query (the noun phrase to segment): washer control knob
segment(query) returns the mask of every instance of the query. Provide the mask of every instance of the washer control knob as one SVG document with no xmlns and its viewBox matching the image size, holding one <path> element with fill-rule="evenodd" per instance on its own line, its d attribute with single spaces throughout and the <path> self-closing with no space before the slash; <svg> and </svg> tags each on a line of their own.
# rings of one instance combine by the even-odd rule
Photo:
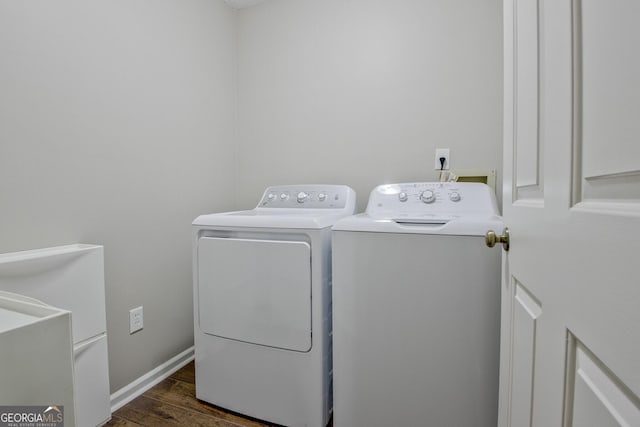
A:
<svg viewBox="0 0 640 427">
<path fill-rule="evenodd" d="M 269 193 L 267 196 L 267 200 L 270 202 L 274 201 L 276 199 L 277 195 L 274 193 Z"/>
<path fill-rule="evenodd" d="M 406 202 L 408 200 L 408 196 L 406 192 L 401 192 L 398 194 L 398 198 L 400 202 Z"/>
<path fill-rule="evenodd" d="M 327 198 L 327 194 L 323 192 L 318 194 L 318 200 L 322 202 L 326 200 Z"/>
<path fill-rule="evenodd" d="M 280 200 L 285 201 L 289 199 L 289 194 L 287 193 L 281 193 L 280 196 Z"/>
<path fill-rule="evenodd" d="M 452 192 L 449 196 L 450 200 L 454 202 L 457 202 L 461 200 L 461 197 L 459 193 L 457 192 Z"/>
<path fill-rule="evenodd" d="M 436 196 L 435 193 L 431 190 L 425 190 L 420 194 L 420 199 L 425 203 L 430 204 L 428 203 L 432 203 L 436 200 Z"/>
<path fill-rule="evenodd" d="M 308 193 L 302 191 L 297 194 L 297 202 L 300 203 L 304 203 L 307 199 L 309 195 L 308 194 Z"/>
</svg>

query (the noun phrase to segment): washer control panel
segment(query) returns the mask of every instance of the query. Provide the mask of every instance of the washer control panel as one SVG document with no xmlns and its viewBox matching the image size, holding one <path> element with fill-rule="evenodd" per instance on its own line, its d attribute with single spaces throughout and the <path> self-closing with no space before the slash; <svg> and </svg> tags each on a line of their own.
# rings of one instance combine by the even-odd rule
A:
<svg viewBox="0 0 640 427">
<path fill-rule="evenodd" d="M 323 185 L 312 184 L 308 185 L 299 185 L 277 186 L 267 187 L 257 208 L 285 208 L 308 209 L 342 209 L 354 205 L 355 201 L 355 193 L 350 187 L 342 185 Z"/>
<path fill-rule="evenodd" d="M 439 223 L 465 215 L 498 215 L 497 206 L 493 190 L 485 184 L 479 183 L 435 182 L 421 182 L 419 183 L 406 183 L 381 185 L 375 188 L 371 193 L 366 211 L 371 217 L 382 219 L 392 219 L 401 222 L 435 222 Z"/>
</svg>

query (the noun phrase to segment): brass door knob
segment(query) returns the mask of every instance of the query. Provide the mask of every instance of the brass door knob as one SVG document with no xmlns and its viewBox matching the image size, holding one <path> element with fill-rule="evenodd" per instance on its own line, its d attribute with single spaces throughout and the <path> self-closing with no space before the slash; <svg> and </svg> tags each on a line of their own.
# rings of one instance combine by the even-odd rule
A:
<svg viewBox="0 0 640 427">
<path fill-rule="evenodd" d="M 509 229 L 505 228 L 502 235 L 499 236 L 492 230 L 487 231 L 485 238 L 485 242 L 487 246 L 491 248 L 495 246 L 496 243 L 502 243 L 504 251 L 509 251 L 509 243 L 510 239 L 509 234 Z"/>
</svg>

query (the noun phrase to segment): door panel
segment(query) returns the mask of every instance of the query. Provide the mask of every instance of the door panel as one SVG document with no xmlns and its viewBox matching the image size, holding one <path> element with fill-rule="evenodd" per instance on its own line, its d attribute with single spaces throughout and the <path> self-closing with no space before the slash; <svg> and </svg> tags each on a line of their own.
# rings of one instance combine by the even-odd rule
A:
<svg viewBox="0 0 640 427">
<path fill-rule="evenodd" d="M 597 357 L 590 351 L 573 335 L 569 333 L 568 364 L 568 374 L 566 394 L 565 426 L 577 425 L 617 426 L 622 425 L 635 426 L 640 425 L 640 400 L 629 391 L 613 373 L 609 371 Z"/>
<path fill-rule="evenodd" d="M 516 26 L 518 33 L 516 44 L 517 60 L 515 64 L 515 76 L 516 92 L 518 96 L 515 112 L 515 163 L 514 172 L 518 199 L 541 197 L 542 190 L 540 154 L 541 150 L 538 129 L 539 122 L 538 85 L 538 18 L 537 14 L 538 0 L 518 0 L 515 11 Z"/>
<path fill-rule="evenodd" d="M 640 127 L 640 61 L 638 61 L 637 48 L 640 43 L 640 29 L 637 25 L 637 18 L 640 14 L 640 3 L 628 1 L 605 2 L 590 0 L 575 0 L 573 9 L 574 93 L 575 130 L 574 141 L 575 194 L 574 202 L 587 202 L 578 208 L 624 213 L 640 213 L 640 146 L 638 139 Z"/>
<path fill-rule="evenodd" d="M 530 425 L 533 390 L 534 357 L 536 338 L 536 319 L 542 314 L 542 308 L 532 295 L 514 278 L 512 282 L 514 291 L 512 304 L 513 310 L 512 322 L 513 326 L 512 339 L 513 344 L 511 353 L 512 367 L 511 389 L 510 398 L 511 403 L 510 424 L 516 426 Z"/>
<path fill-rule="evenodd" d="M 201 237 L 198 243 L 198 265 L 199 317 L 200 327 L 204 333 L 240 341 L 298 351 L 309 351 L 311 346 L 311 248 L 307 242 Z"/>
<path fill-rule="evenodd" d="M 632 172 L 640 173 L 640 145 L 637 140 L 640 130 L 640 64 L 637 57 L 637 51 L 640 44 L 640 29 L 636 20 L 640 13 L 640 3 L 633 1 L 619 1 L 583 0 L 575 2 L 574 17 L 576 28 L 574 35 L 574 47 L 580 50 L 580 61 L 575 66 L 576 77 L 581 79 L 581 94 L 578 98 L 581 102 L 582 117 L 583 175 L 586 179 Z"/>
<path fill-rule="evenodd" d="M 640 391 L 640 285 L 637 268 L 640 245 L 640 73 L 640 28 L 640 4 L 629 0 L 539 0 L 535 9 L 527 0 L 504 1 L 505 24 L 504 151 L 504 220 L 511 233 L 511 249 L 503 255 L 503 298 L 501 338 L 500 426 L 580 426 L 639 425 Z M 529 141 L 539 139 L 544 190 L 539 201 L 521 196 L 518 152 L 522 141 Z M 538 56 L 538 130 L 517 131 L 522 111 L 531 111 L 528 90 L 519 80 L 533 76 L 522 71 L 536 48 Z M 537 40 L 537 44 L 518 41 L 521 37 Z M 521 24 L 538 20 L 535 29 Z"/>
</svg>

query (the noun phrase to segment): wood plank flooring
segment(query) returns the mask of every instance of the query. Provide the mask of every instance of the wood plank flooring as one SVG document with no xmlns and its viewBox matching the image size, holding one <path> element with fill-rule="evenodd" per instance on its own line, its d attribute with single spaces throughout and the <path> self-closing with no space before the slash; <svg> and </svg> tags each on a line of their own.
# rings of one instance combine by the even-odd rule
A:
<svg viewBox="0 0 640 427">
<path fill-rule="evenodd" d="M 195 371 L 194 362 L 192 362 L 111 415 L 113 419 L 105 426 L 112 427 L 117 427 L 151 426 L 155 427 L 172 426 L 257 427 L 265 427 L 273 425 L 244 417 L 198 400 L 195 396 Z"/>
</svg>

